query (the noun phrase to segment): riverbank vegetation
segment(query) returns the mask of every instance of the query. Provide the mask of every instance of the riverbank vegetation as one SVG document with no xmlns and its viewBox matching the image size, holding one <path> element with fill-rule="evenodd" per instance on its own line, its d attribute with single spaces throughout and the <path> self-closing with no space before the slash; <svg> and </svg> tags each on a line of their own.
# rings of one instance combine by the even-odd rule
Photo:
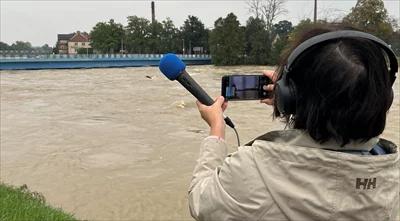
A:
<svg viewBox="0 0 400 221">
<path fill-rule="evenodd" d="M 0 183 L 0 221 L 20 221 L 24 220 L 35 221 L 75 221 L 76 219 L 70 214 L 64 212 L 60 209 L 54 208 L 45 203 L 45 199 L 42 194 L 36 192 L 32 192 L 24 185 L 18 188 L 13 187 Z"/>
</svg>

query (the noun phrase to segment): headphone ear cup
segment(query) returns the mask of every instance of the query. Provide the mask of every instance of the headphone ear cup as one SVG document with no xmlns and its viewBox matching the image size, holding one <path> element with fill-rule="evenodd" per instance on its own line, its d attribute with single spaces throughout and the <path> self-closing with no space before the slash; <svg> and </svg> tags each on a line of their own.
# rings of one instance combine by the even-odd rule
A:
<svg viewBox="0 0 400 221">
<path fill-rule="evenodd" d="M 282 114 L 293 114 L 295 113 L 296 105 L 296 90 L 294 85 L 292 81 L 287 82 L 286 83 L 285 78 L 283 78 L 276 82 L 275 89 L 275 96 L 276 104 L 278 111 Z"/>
<path fill-rule="evenodd" d="M 297 91 L 296 87 L 294 83 L 290 78 L 289 80 L 289 88 L 290 98 L 289 96 L 287 107 L 289 115 L 290 114 L 295 114 L 296 112 L 297 95 Z"/>
<path fill-rule="evenodd" d="M 282 79 L 281 79 L 276 82 L 274 93 L 276 106 L 278 110 L 281 114 L 285 114 L 285 107 L 284 102 L 286 95 L 285 91 L 286 92 L 284 84 Z"/>
</svg>

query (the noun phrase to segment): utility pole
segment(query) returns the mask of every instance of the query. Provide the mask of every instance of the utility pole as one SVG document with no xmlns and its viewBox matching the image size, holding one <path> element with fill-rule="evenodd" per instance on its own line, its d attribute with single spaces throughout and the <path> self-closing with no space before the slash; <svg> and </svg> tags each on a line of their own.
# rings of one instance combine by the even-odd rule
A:
<svg viewBox="0 0 400 221">
<path fill-rule="evenodd" d="M 123 38 L 121 38 L 121 46 L 120 53 L 123 54 L 124 54 L 124 45 Z"/>
<path fill-rule="evenodd" d="M 314 23 L 318 22 L 317 21 L 317 0 L 315 0 L 314 3 Z"/>
<path fill-rule="evenodd" d="M 182 53 L 184 56 L 185 52 L 185 43 L 183 38 L 182 40 Z"/>
</svg>

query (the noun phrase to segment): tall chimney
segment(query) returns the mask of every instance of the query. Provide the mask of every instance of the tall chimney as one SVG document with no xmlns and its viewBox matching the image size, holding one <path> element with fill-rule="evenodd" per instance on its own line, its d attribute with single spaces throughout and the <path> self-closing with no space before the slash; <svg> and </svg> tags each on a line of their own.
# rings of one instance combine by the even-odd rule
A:
<svg viewBox="0 0 400 221">
<path fill-rule="evenodd" d="M 152 23 L 156 22 L 155 21 L 155 4 L 153 0 L 151 3 L 152 20 Z"/>
<path fill-rule="evenodd" d="M 317 0 L 315 0 L 314 5 L 314 23 L 318 22 L 317 21 Z"/>
</svg>

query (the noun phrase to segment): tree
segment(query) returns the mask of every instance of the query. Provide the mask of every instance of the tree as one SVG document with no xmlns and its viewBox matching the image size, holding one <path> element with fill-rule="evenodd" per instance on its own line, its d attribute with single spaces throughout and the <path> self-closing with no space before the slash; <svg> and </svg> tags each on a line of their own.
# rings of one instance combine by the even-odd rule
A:
<svg viewBox="0 0 400 221">
<path fill-rule="evenodd" d="M 293 30 L 294 29 L 291 22 L 290 22 L 286 20 L 282 20 L 284 21 L 280 21 L 276 24 L 274 24 L 273 34 L 274 38 L 272 45 L 271 54 L 270 52 L 269 60 L 270 64 L 275 64 L 279 63 L 282 53 L 288 44 L 290 42 L 288 41 L 289 35 Z"/>
<path fill-rule="evenodd" d="M 181 36 L 184 42 L 185 47 L 185 51 L 187 51 L 190 55 L 192 52 L 193 47 L 203 47 L 206 51 L 208 47 L 208 32 L 205 28 L 203 23 L 195 16 L 190 16 L 190 14 L 186 20 L 185 20 L 183 25 L 181 28 Z"/>
<path fill-rule="evenodd" d="M 214 24 L 214 28 L 210 34 L 209 42 L 210 44 L 210 49 L 212 57 L 212 60 L 215 65 L 234 65 L 238 64 L 243 63 L 243 58 L 245 46 L 244 35 L 245 28 L 240 26 L 240 24 L 236 17 L 233 13 L 229 13 L 226 18 L 218 18 Z"/>
<path fill-rule="evenodd" d="M 245 30 L 246 53 L 247 57 L 246 58 L 246 64 L 256 64 L 265 65 L 267 62 L 267 53 L 268 49 L 267 46 L 268 34 L 265 28 L 265 22 L 259 18 L 250 17 L 247 22 Z"/>
<path fill-rule="evenodd" d="M 11 50 L 9 49 L 10 47 L 7 43 L 3 42 L 0 41 L 0 50 Z"/>
<path fill-rule="evenodd" d="M 390 39 L 389 38 L 389 43 L 391 46 L 394 52 L 399 56 L 400 54 L 400 29 L 397 29 L 392 35 Z"/>
<path fill-rule="evenodd" d="M 148 50 L 147 48 L 148 44 L 147 39 L 149 38 L 151 30 L 150 21 L 144 18 L 139 17 L 135 16 L 130 16 L 126 19 L 128 19 L 128 24 L 126 27 L 127 37 L 126 44 L 127 48 L 130 53 L 144 53 Z"/>
<path fill-rule="evenodd" d="M 275 65 L 279 63 L 281 58 L 282 58 L 282 54 L 286 48 L 288 44 L 288 36 L 281 36 L 277 35 L 277 37 L 272 47 L 271 53 L 269 59 L 270 64 L 274 64 Z"/>
<path fill-rule="evenodd" d="M 266 54 L 271 55 L 272 46 L 272 42 L 273 42 L 275 37 L 273 32 L 274 30 L 274 22 L 278 16 L 283 14 L 287 12 L 287 11 L 284 7 L 286 0 L 247 0 L 248 5 L 249 7 L 249 11 L 257 18 L 261 15 L 261 19 L 263 20 L 265 24 L 265 28 L 267 32 L 267 38 L 265 42 L 266 46 Z"/>
<path fill-rule="evenodd" d="M 40 49 L 41 51 L 51 53 L 53 50 L 54 49 L 47 44 L 44 44 L 44 45 L 40 47 Z"/>
<path fill-rule="evenodd" d="M 177 53 L 181 51 L 181 42 L 179 30 L 177 29 L 170 18 L 165 19 L 167 20 L 162 21 L 161 40 L 161 47 L 162 53 L 173 52 L 173 53 Z"/>
<path fill-rule="evenodd" d="M 283 21 L 280 21 L 276 24 L 274 24 L 273 29 L 275 35 L 283 36 L 287 36 L 293 29 L 293 26 L 291 22 L 286 20 L 281 20 Z"/>
<path fill-rule="evenodd" d="M 122 24 L 116 23 L 112 18 L 108 23 L 102 22 L 97 23 L 90 33 L 91 39 L 91 45 L 94 49 L 103 53 L 113 53 L 121 51 L 121 43 L 125 37 L 124 30 Z"/>
<path fill-rule="evenodd" d="M 78 48 L 77 51 L 78 54 L 93 54 L 93 48 Z"/>
<path fill-rule="evenodd" d="M 285 49 L 288 49 L 288 46 L 292 44 L 294 40 L 298 39 L 299 35 L 300 35 L 305 31 L 317 26 L 322 26 L 328 23 L 326 20 L 318 20 L 316 24 L 310 19 L 304 19 L 299 22 L 297 26 L 293 27 L 291 22 L 285 20 L 281 21 L 274 25 L 274 41 L 273 41 L 269 59 L 270 64 L 275 64 L 279 63 L 283 53 L 284 53 Z"/>
<path fill-rule="evenodd" d="M 30 42 L 18 41 L 16 41 L 16 42 L 12 44 L 10 48 L 13 50 L 32 50 L 32 46 Z"/>
<path fill-rule="evenodd" d="M 147 39 L 147 53 L 159 53 L 162 51 L 161 46 L 161 35 L 163 27 L 161 23 L 156 20 L 150 24 L 150 33 Z"/>
<path fill-rule="evenodd" d="M 266 28 L 268 32 L 272 32 L 274 22 L 278 16 L 286 13 L 287 11 L 284 7 L 286 0 L 247 0 L 247 4 L 249 8 L 250 13 L 252 14 L 254 18 L 261 18 L 266 24 Z"/>
<path fill-rule="evenodd" d="M 282 6 L 284 6 L 285 0 L 263 0 L 265 1 L 262 7 L 262 12 L 265 20 L 266 26 L 268 32 L 271 32 L 273 27 L 273 24 L 277 17 L 282 14 L 284 14 L 288 11 Z"/>
<path fill-rule="evenodd" d="M 384 4 L 382 0 L 359 0 L 356 5 L 356 6 L 352 8 L 350 13 L 343 20 L 343 22 L 354 26 L 359 29 L 363 30 L 363 31 L 371 33 L 385 40 L 389 40 L 392 33 L 393 33 L 393 29 L 386 9 L 385 10 Z"/>
<path fill-rule="evenodd" d="M 248 0 L 247 3 L 249 12 L 253 15 L 254 18 L 261 18 L 263 21 L 262 14 L 262 0 Z"/>
<path fill-rule="evenodd" d="M 59 51 L 57 46 L 54 46 L 52 52 L 54 54 L 59 54 Z"/>
<path fill-rule="evenodd" d="M 317 23 L 314 23 L 311 19 L 307 18 L 300 21 L 293 29 L 289 34 L 288 37 L 288 41 L 291 42 L 299 38 L 299 34 L 300 35 L 305 32 L 316 27 L 324 27 L 322 26 L 331 24 L 328 21 L 324 20 L 317 20 Z"/>
</svg>

